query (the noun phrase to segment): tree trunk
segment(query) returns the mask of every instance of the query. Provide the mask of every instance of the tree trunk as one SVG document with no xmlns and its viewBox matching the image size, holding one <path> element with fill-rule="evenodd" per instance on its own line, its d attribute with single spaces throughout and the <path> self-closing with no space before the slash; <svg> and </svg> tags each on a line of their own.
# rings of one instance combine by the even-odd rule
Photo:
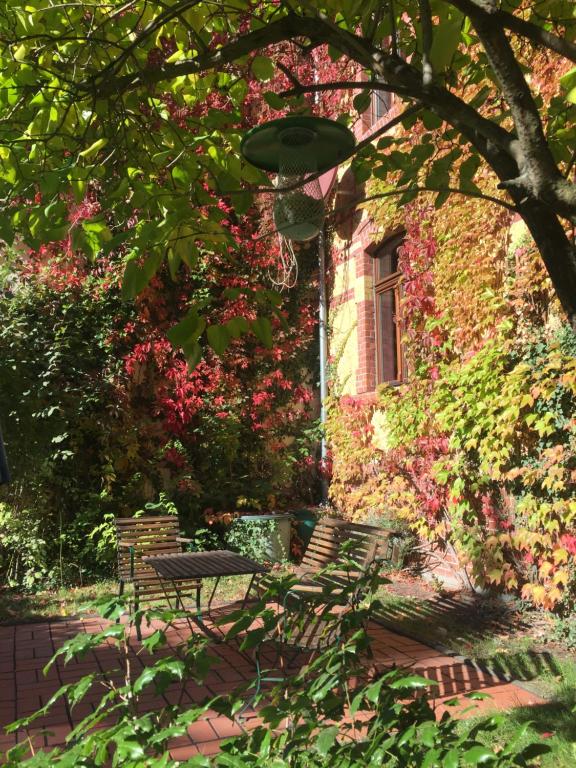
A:
<svg viewBox="0 0 576 768">
<path fill-rule="evenodd" d="M 551 212 L 545 204 L 535 200 L 526 199 L 517 203 L 517 207 L 533 238 L 539 250 L 557 295 L 571 325 L 576 331 L 576 245 L 572 242 L 555 214 Z"/>
</svg>

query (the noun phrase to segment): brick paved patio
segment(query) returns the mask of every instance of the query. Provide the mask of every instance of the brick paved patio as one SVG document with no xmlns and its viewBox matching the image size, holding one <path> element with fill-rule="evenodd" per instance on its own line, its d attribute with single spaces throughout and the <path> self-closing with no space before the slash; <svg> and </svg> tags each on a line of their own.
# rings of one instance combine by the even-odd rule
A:
<svg viewBox="0 0 576 768">
<path fill-rule="evenodd" d="M 88 618 L 0 627 L 0 755 L 16 741 L 17 735 L 5 735 L 4 726 L 14 720 L 35 712 L 64 683 L 71 682 L 96 669 L 106 672 L 116 667 L 117 657 L 115 649 L 106 645 L 89 654 L 80 662 L 74 661 L 65 666 L 61 658 L 45 678 L 42 669 L 54 652 L 65 640 L 81 631 L 92 632 L 100 631 L 107 623 L 98 618 Z M 480 709 L 512 707 L 540 703 L 538 698 L 512 683 L 506 682 L 457 658 L 444 655 L 434 649 L 373 623 L 369 630 L 374 642 L 374 663 L 377 668 L 393 665 L 410 666 L 413 671 L 438 682 L 438 688 L 433 689 L 439 714 L 443 709 L 443 702 L 459 694 L 476 691 L 490 694 L 493 699 L 476 703 Z M 219 663 L 207 676 L 205 688 L 189 681 L 185 686 L 184 701 L 192 705 L 208 696 L 224 693 L 253 678 L 253 668 L 248 660 L 235 649 L 224 644 L 212 643 L 210 652 L 219 657 Z M 240 733 L 240 726 L 213 712 L 208 712 L 204 718 L 190 727 L 188 735 L 171 743 L 172 758 L 184 760 L 197 753 L 210 754 L 217 753 L 221 739 Z M 92 711 L 100 693 L 92 692 L 71 712 L 63 702 L 59 702 L 48 715 L 38 721 L 34 731 L 39 737 L 38 744 L 48 747 L 61 744 L 72 727 Z M 144 700 L 146 708 L 155 709 L 175 701 L 179 687 L 168 690 L 164 696 L 147 695 Z M 135 654 L 141 648 L 134 637 L 133 663 L 137 674 L 150 657 L 143 653 Z M 188 623 L 182 622 L 169 634 L 170 642 L 175 644 L 189 633 Z M 258 720 L 255 716 L 246 721 L 245 728 L 255 725 Z"/>
</svg>

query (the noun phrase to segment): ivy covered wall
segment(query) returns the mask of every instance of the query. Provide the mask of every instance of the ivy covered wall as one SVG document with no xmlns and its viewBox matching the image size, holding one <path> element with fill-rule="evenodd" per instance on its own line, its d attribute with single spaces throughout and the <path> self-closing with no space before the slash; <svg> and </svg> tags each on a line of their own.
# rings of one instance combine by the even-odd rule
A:
<svg viewBox="0 0 576 768">
<path fill-rule="evenodd" d="M 343 513 L 358 520 L 371 515 L 399 518 L 426 541 L 452 544 L 477 584 L 515 592 L 541 606 L 571 610 L 576 598 L 576 334 L 564 323 L 542 265 L 523 227 L 485 200 L 459 198 L 438 212 L 429 200 L 420 199 L 400 208 L 390 204 L 373 209 L 373 229 L 384 234 L 402 223 L 407 234 L 400 252 L 400 268 L 404 276 L 401 312 L 404 350 L 408 363 L 408 378 L 399 386 L 380 386 L 372 395 L 342 395 L 336 359 L 328 426 L 333 466 L 331 499 Z"/>
</svg>

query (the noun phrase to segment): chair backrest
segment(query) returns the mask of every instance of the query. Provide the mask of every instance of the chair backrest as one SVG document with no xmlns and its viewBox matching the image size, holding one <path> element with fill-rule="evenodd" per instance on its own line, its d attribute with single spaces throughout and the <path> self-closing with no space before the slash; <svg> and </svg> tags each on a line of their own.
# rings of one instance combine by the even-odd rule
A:
<svg viewBox="0 0 576 768">
<path fill-rule="evenodd" d="M 316 525 L 300 566 L 304 570 L 315 571 L 337 561 L 341 555 L 342 543 L 350 541 L 354 542 L 354 546 L 348 554 L 365 567 L 377 557 L 383 558 L 392 565 L 396 559 L 396 548 L 392 542 L 390 530 L 374 526 L 351 522 L 334 518 L 322 518 Z"/>
<path fill-rule="evenodd" d="M 139 518 L 115 518 L 118 548 L 118 570 L 119 578 L 125 580 L 130 579 L 132 574 L 138 575 L 139 572 L 148 572 L 153 570 L 142 562 L 142 557 L 176 553 L 181 552 L 181 544 L 176 540 L 180 535 L 180 528 L 178 518 L 173 516 L 166 516 L 148 517 L 144 516 Z M 129 545 L 134 548 L 130 551 Z"/>
</svg>

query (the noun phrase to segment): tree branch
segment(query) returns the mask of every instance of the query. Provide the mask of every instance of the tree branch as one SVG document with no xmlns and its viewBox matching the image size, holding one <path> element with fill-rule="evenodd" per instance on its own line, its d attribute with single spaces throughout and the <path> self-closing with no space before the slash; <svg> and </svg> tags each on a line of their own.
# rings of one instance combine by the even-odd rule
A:
<svg viewBox="0 0 576 768">
<path fill-rule="evenodd" d="M 372 91 L 376 90 L 408 96 L 408 91 L 399 86 L 393 86 L 387 83 L 383 83 L 379 81 L 333 81 L 322 83 L 318 83 L 307 85 L 299 82 L 293 75 L 289 75 L 285 72 L 293 84 L 293 87 L 279 93 L 280 97 L 284 98 L 296 96 L 308 93 L 339 90 L 368 90 Z"/>
<path fill-rule="evenodd" d="M 440 189 L 418 184 L 418 185 L 399 188 L 376 194 L 365 197 L 359 196 L 355 197 L 347 204 L 332 210 L 329 215 L 335 215 L 342 213 L 359 204 L 362 204 L 376 200 L 404 194 L 414 192 L 419 194 L 424 193 L 437 193 L 447 192 L 477 199 L 482 199 L 500 206 L 506 209 L 512 213 L 518 213 L 517 207 L 501 199 L 479 192 L 472 191 L 467 191 L 460 188 L 446 187 Z"/>
<path fill-rule="evenodd" d="M 316 21 L 312 19 L 304 19 L 290 14 L 261 28 L 236 38 L 217 50 L 205 51 L 190 59 L 160 66 L 149 66 L 129 74 L 112 77 L 102 77 L 101 73 L 79 84 L 79 92 L 94 93 L 99 97 L 105 97 L 141 87 L 148 87 L 164 80 L 168 80 L 214 68 L 233 62 L 256 50 L 261 50 L 276 43 L 296 37 L 307 36 L 305 21 Z"/>
<path fill-rule="evenodd" d="M 576 44 L 555 35 L 542 28 L 508 12 L 494 8 L 490 11 L 480 0 L 445 0 L 469 16 L 479 10 L 483 10 L 490 15 L 494 22 L 516 34 L 530 40 L 534 44 L 543 46 L 576 63 Z"/>
<path fill-rule="evenodd" d="M 325 43 L 333 46 L 384 83 L 370 83 L 370 87 L 384 86 L 410 100 L 419 102 L 468 137 L 475 146 L 490 147 L 490 154 L 494 154 L 494 148 L 507 155 L 514 162 L 501 164 L 511 168 L 508 176 L 499 175 L 501 182 L 524 174 L 528 149 L 534 166 L 546 187 L 546 173 L 551 174 L 552 184 L 548 183 L 545 191 L 548 204 L 561 215 L 573 216 L 576 208 L 576 187 L 561 176 L 554 163 L 543 135 L 538 112 L 502 29 L 494 20 L 495 14 L 482 11 L 477 0 L 471 1 L 477 31 L 486 27 L 485 43 L 496 53 L 493 58 L 496 74 L 501 67 L 496 54 L 505 56 L 507 67 L 509 57 L 515 84 L 510 89 L 510 105 L 518 103 L 516 91 L 525 102 L 520 109 L 531 119 L 524 123 L 524 133 L 518 139 L 495 122 L 483 116 L 474 108 L 439 83 L 433 83 L 424 90 L 421 70 L 400 58 L 318 15 L 299 16 L 291 12 L 266 26 L 234 39 L 215 51 L 203 51 L 188 60 L 145 69 L 117 77 L 103 79 L 97 76 L 81 84 L 80 93 L 102 97 L 140 87 L 147 87 L 161 81 L 224 66 L 256 50 L 264 50 L 273 44 L 288 40 L 307 38 L 314 44 Z M 515 119 L 519 130 L 522 123 L 519 114 Z M 499 36 L 492 45 L 491 35 Z"/>
<path fill-rule="evenodd" d="M 548 202 L 556 211 L 572 220 L 576 217 L 576 186 L 563 177 L 555 162 L 546 139 L 537 106 L 507 37 L 502 28 L 495 19 L 495 14 L 487 14 L 482 11 L 474 11 L 470 18 L 482 44 L 513 118 L 518 140 L 511 145 L 511 152 L 517 163 L 520 173 L 511 179 L 503 180 L 508 186 L 513 185 L 525 189 L 527 193 Z"/>
<path fill-rule="evenodd" d="M 401 113 L 393 118 L 380 128 L 360 142 L 355 146 L 353 155 L 355 154 L 366 146 L 370 145 L 373 142 L 379 137 L 398 125 L 405 119 L 419 112 L 422 108 L 422 104 L 414 104 L 407 108 Z"/>
<path fill-rule="evenodd" d="M 308 37 L 312 42 L 330 44 L 363 67 L 377 75 L 384 83 L 370 83 L 372 89 L 384 87 L 409 99 L 420 101 L 443 119 L 460 129 L 462 125 L 467 126 L 509 153 L 514 137 L 497 124 L 479 114 L 475 109 L 439 84 L 432 84 L 424 94 L 422 86 L 422 73 L 415 67 L 347 31 L 316 17 L 303 17 L 289 14 L 280 19 L 234 40 L 214 52 L 203 52 L 191 59 L 161 66 L 148 67 L 130 74 L 103 79 L 99 75 L 81 83 L 78 87 L 81 93 L 105 97 L 141 87 L 148 87 L 162 81 L 219 67 L 237 60 L 256 50 L 262 50 L 273 44 L 294 38 Z M 357 83 L 356 88 L 362 87 L 362 83 Z"/>
<path fill-rule="evenodd" d="M 420 18 L 422 29 L 422 85 L 425 90 L 432 83 L 433 77 L 433 70 L 430 58 L 430 54 L 432 46 L 433 37 L 432 28 L 432 15 L 429 0 L 419 0 Z"/>
</svg>

